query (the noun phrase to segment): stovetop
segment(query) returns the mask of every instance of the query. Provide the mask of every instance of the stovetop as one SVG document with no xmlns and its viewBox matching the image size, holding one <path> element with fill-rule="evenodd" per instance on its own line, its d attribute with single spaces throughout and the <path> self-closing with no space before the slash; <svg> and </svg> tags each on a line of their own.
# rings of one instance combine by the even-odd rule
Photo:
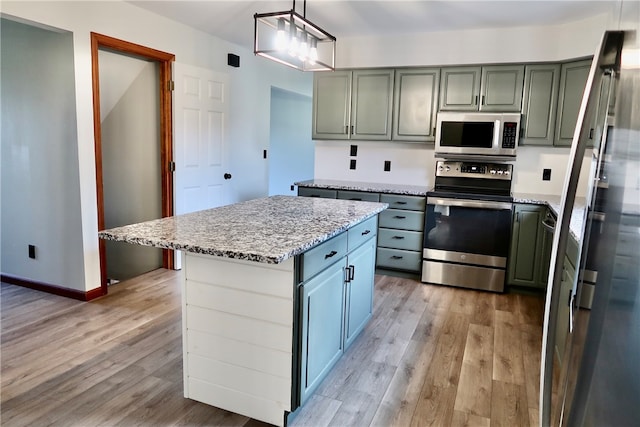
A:
<svg viewBox="0 0 640 427">
<path fill-rule="evenodd" d="M 461 161 L 441 160 L 436 162 L 434 189 L 427 195 L 454 198 L 463 198 L 481 200 L 506 201 L 510 203 L 513 199 L 511 189 L 513 165 L 502 163 L 489 163 L 473 161 Z"/>
</svg>

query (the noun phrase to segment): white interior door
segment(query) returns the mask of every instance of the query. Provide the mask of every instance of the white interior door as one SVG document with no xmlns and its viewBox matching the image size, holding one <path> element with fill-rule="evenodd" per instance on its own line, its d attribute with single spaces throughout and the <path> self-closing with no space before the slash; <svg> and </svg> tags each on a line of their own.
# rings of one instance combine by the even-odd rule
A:
<svg viewBox="0 0 640 427">
<path fill-rule="evenodd" d="M 175 199 L 175 214 L 182 214 L 215 207 L 226 204 L 228 199 L 228 180 L 224 178 L 227 171 L 226 133 L 229 107 L 227 98 L 229 78 L 227 74 L 175 62 L 174 67 L 174 119 Z M 180 268 L 180 258 L 176 252 L 176 266 Z"/>
</svg>

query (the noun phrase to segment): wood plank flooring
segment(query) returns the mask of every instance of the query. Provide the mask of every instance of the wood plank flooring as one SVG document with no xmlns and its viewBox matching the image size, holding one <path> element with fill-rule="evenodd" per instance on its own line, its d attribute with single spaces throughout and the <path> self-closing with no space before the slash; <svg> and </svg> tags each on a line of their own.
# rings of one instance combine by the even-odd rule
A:
<svg viewBox="0 0 640 427">
<path fill-rule="evenodd" d="M 543 297 L 511 293 L 498 294 L 422 284 L 415 280 L 377 275 L 373 319 L 292 422 L 291 426 L 538 426 L 538 389 L 543 307 Z M 5 426 L 131 426 L 259 426 L 265 424 L 184 398 L 182 394 L 181 316 L 179 271 L 157 270 L 110 287 L 108 296 L 89 302 L 80 302 L 3 283 L 0 290 L 1 356 L 1 382 L 0 425 Z"/>
</svg>

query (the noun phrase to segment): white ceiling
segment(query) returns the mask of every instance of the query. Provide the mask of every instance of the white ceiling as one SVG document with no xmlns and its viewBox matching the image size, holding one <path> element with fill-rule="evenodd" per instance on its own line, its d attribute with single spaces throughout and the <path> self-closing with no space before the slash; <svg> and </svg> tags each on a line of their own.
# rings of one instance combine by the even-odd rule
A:
<svg viewBox="0 0 640 427">
<path fill-rule="evenodd" d="M 417 33 L 489 28 L 550 25 L 576 21 L 608 12 L 614 7 L 615 3 L 611 1 L 556 0 L 552 1 L 532 0 L 471 0 L 308 0 L 306 8 L 306 18 L 336 37 L 339 43 L 341 37 L 366 36 L 388 34 Z M 213 0 L 205 1 L 150 1 L 129 1 L 140 7 L 253 50 L 254 13 L 260 13 L 292 10 L 292 1 Z M 295 3 L 297 12 L 302 16 L 304 2 L 299 0 Z"/>
</svg>

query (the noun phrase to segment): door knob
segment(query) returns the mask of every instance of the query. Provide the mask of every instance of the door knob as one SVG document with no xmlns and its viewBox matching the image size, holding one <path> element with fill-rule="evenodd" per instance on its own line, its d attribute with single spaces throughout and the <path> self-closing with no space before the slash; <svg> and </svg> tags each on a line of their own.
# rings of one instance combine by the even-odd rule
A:
<svg viewBox="0 0 640 427">
<path fill-rule="evenodd" d="M 232 178 L 232 175 L 229 173 L 225 173 L 223 177 L 224 177 L 225 180 L 228 180 Z"/>
</svg>

